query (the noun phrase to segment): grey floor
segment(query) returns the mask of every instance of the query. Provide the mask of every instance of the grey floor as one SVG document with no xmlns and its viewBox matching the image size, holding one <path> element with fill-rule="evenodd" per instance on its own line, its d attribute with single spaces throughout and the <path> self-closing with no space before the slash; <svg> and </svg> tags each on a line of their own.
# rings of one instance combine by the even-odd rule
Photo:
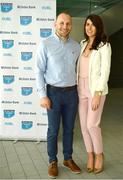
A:
<svg viewBox="0 0 123 180">
<path fill-rule="evenodd" d="M 74 149 L 73 158 L 78 164 L 82 168 L 82 173 L 77 175 L 73 174 L 69 170 L 62 166 L 63 157 L 62 154 L 62 143 L 61 139 L 62 130 L 60 131 L 58 147 L 59 149 L 58 157 L 59 161 L 58 163 L 59 167 L 59 174 L 58 179 L 123 179 L 123 88 L 113 89 L 109 90 L 109 94 L 107 98 L 105 106 L 101 124 L 104 144 L 105 164 L 105 168 L 103 172 L 97 175 L 92 173 L 88 174 L 85 169 L 86 165 L 86 154 L 84 145 L 80 130 L 79 121 L 78 116 L 75 127 L 74 140 Z M 3 141 L 3 139 L 0 143 L 0 179 L 48 179 L 47 172 L 47 163 L 48 161 L 46 149 L 46 142 L 42 142 L 38 144 L 36 142 L 26 141 L 18 141 L 16 144 L 12 141 Z"/>
</svg>

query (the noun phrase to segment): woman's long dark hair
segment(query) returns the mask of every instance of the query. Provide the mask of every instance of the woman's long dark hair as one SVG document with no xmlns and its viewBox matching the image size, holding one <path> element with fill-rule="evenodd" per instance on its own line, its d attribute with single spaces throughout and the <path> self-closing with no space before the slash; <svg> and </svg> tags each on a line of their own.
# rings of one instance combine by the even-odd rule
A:
<svg viewBox="0 0 123 180">
<path fill-rule="evenodd" d="M 91 50 L 92 49 L 98 49 L 99 44 L 102 42 L 103 42 L 103 46 L 107 41 L 108 43 L 108 39 L 106 33 L 104 31 L 104 27 L 102 19 L 101 20 L 100 16 L 93 14 L 92 14 L 88 16 L 85 21 L 84 26 L 84 35 L 87 42 L 89 38 L 88 36 L 87 36 L 85 28 L 87 20 L 90 19 L 95 27 L 96 27 L 96 36 L 93 42 Z"/>
</svg>

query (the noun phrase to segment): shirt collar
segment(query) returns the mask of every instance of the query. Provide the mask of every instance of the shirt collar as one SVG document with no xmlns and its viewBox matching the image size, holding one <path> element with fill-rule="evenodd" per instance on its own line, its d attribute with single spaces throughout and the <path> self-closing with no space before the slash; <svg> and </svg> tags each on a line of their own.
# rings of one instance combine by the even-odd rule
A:
<svg viewBox="0 0 123 180">
<path fill-rule="evenodd" d="M 66 42 L 68 42 L 70 39 L 70 37 L 67 38 L 66 41 L 65 41 L 59 36 L 55 33 L 54 32 L 54 37 L 59 41 Z"/>
</svg>

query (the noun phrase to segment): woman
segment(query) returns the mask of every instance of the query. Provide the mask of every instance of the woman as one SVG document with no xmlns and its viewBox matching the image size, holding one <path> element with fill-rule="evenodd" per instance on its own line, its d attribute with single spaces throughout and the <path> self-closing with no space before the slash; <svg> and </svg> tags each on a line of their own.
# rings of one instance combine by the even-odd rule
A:
<svg viewBox="0 0 123 180">
<path fill-rule="evenodd" d="M 84 141 L 88 156 L 87 167 L 87 171 L 90 172 L 94 171 L 94 173 L 100 173 L 103 169 L 103 162 L 104 158 L 103 153 L 103 148 L 101 130 L 100 126 L 101 116 L 106 96 L 108 92 L 108 87 L 107 83 L 109 78 L 111 59 L 111 47 L 109 42 L 108 42 L 106 34 L 105 35 L 102 19 L 97 15 L 92 14 L 87 17 L 85 21 L 84 27 L 84 31 L 85 39 L 81 43 L 81 52 L 78 63 L 77 67 L 78 73 L 77 71 L 78 83 L 79 105 L 79 112 L 81 129 Z"/>
</svg>

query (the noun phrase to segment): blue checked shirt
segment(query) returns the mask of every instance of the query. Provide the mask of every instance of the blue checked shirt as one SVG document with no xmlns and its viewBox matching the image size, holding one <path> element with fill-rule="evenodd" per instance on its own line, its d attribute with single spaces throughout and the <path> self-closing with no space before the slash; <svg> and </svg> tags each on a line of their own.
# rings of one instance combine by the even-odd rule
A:
<svg viewBox="0 0 123 180">
<path fill-rule="evenodd" d="M 39 46 L 37 50 L 36 57 L 36 71 L 35 69 L 36 77 L 37 90 L 38 92 L 40 97 L 44 97 L 48 95 L 46 95 L 46 90 L 45 85 L 48 84 L 55 86 L 62 87 L 72 86 L 76 84 L 76 65 L 77 61 L 80 51 L 80 45 L 75 41 L 70 38 L 68 38 L 66 42 L 65 42 L 59 38 L 55 33 L 54 35 L 42 41 Z"/>
</svg>

